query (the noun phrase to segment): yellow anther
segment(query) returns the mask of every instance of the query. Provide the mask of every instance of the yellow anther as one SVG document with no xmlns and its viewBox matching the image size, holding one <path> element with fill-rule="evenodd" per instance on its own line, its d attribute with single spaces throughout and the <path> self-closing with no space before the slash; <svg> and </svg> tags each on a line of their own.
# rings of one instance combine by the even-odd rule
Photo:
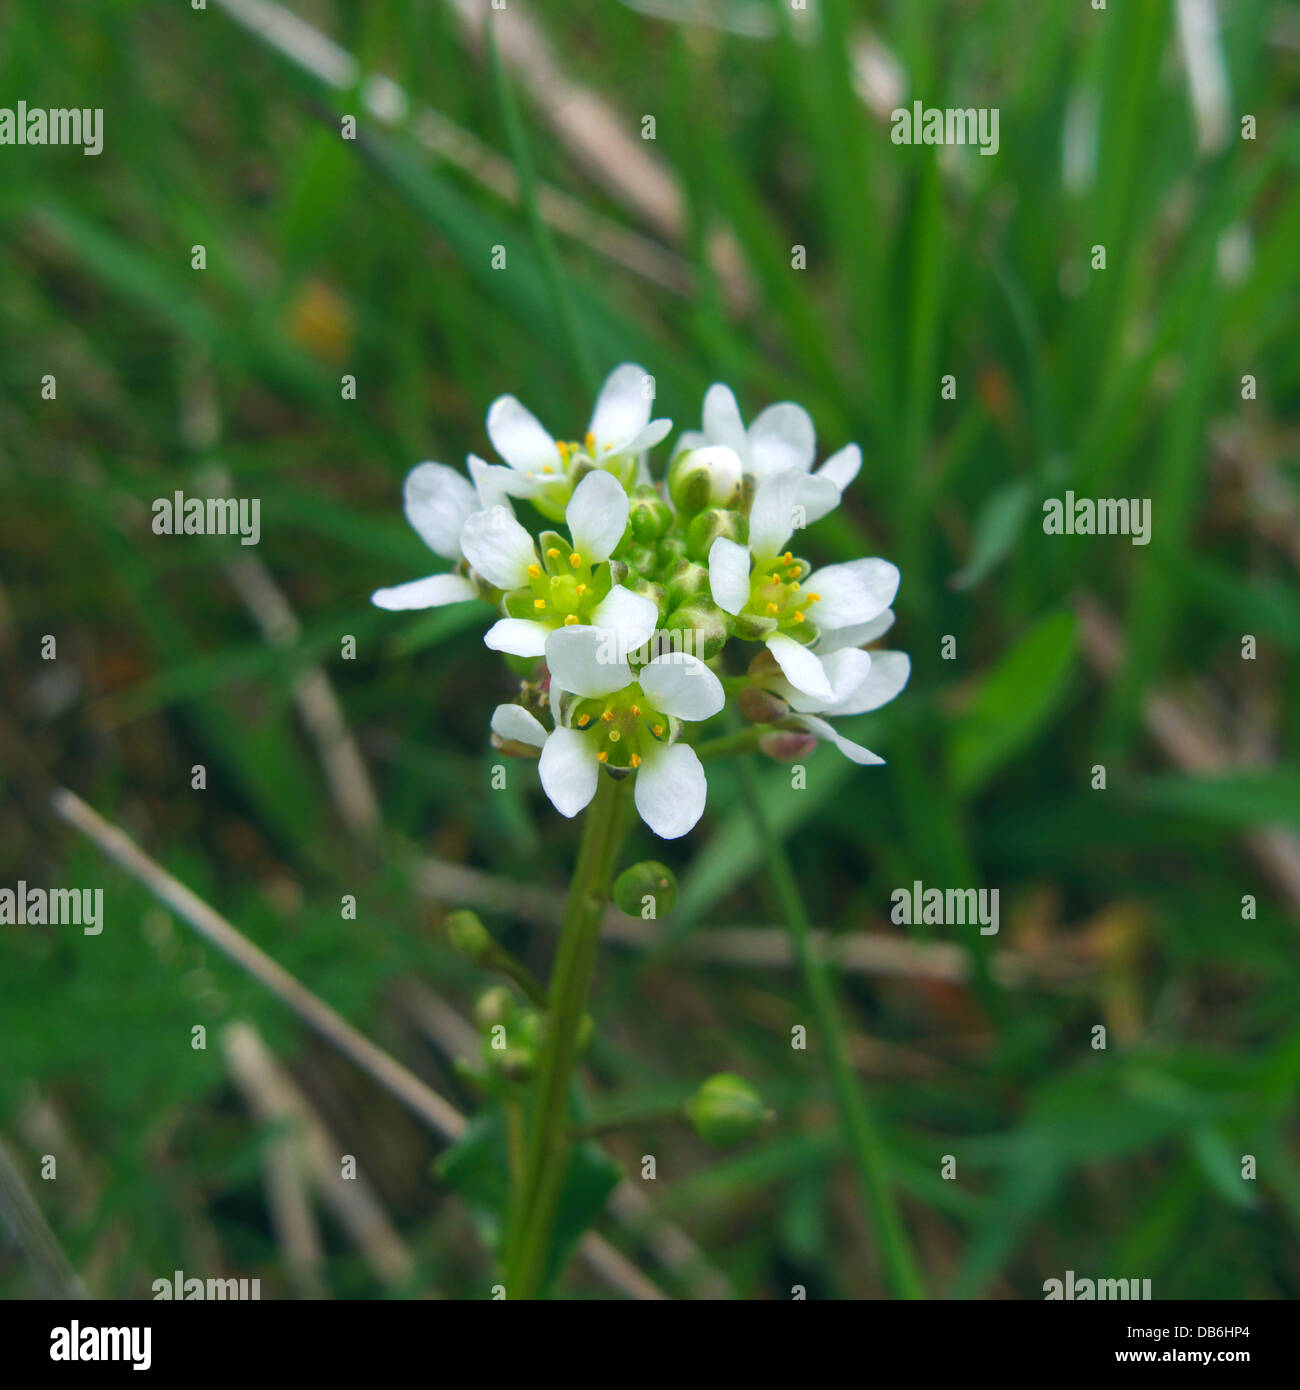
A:
<svg viewBox="0 0 1300 1390">
<path fill-rule="evenodd" d="M 614 445 L 611 444 L 605 444 L 603 451 L 607 453 L 611 451 Z"/>
<path fill-rule="evenodd" d="M 547 604 L 546 599 L 534 599 L 534 608 L 538 610 L 546 609 Z"/>
<path fill-rule="evenodd" d="M 781 581 L 781 577 L 779 573 L 773 572 L 770 577 L 770 582 L 774 585 L 780 585 Z"/>
<path fill-rule="evenodd" d="M 530 576 L 534 578 L 541 576 L 541 569 L 539 565 L 534 563 L 527 566 L 527 571 Z"/>
<path fill-rule="evenodd" d="M 630 755 L 630 763 L 633 768 L 638 768 L 642 762 L 642 757 L 635 753 Z"/>
<path fill-rule="evenodd" d="M 574 625 L 578 624 L 580 620 L 576 614 L 570 613 L 565 617 L 564 621 L 565 625 Z"/>
<path fill-rule="evenodd" d="M 792 581 L 789 586 L 792 592 L 798 592 L 801 586 L 798 582 Z"/>
<path fill-rule="evenodd" d="M 552 547 L 548 549 L 546 553 L 548 557 L 553 559 L 559 556 L 560 552 L 558 548 Z"/>
<path fill-rule="evenodd" d="M 817 593 L 811 592 L 806 595 L 806 601 L 810 603 L 819 601 L 821 596 Z"/>
<path fill-rule="evenodd" d="M 636 704 L 630 705 L 630 712 L 633 717 L 640 717 L 642 712 L 640 707 Z"/>
<path fill-rule="evenodd" d="M 781 558 L 786 565 L 790 565 L 795 561 L 792 552 L 787 551 Z"/>
<path fill-rule="evenodd" d="M 574 569 L 582 564 L 582 558 L 580 554 L 575 551 L 569 555 L 569 562 Z"/>
<path fill-rule="evenodd" d="M 589 431 L 585 437 L 585 442 L 587 450 L 590 453 L 594 451 L 595 447 L 595 434 Z"/>
<path fill-rule="evenodd" d="M 794 621 L 797 623 L 801 623 L 805 621 L 805 614 L 801 611 L 796 611 L 794 615 Z"/>
<path fill-rule="evenodd" d="M 608 752 L 605 750 L 600 750 L 597 755 L 598 760 L 601 764 L 608 762 Z"/>
<path fill-rule="evenodd" d="M 778 605 L 774 602 L 770 602 L 766 604 L 766 613 L 773 615 L 777 614 L 779 610 Z"/>
<path fill-rule="evenodd" d="M 609 731 L 608 737 L 610 742 L 618 742 L 621 737 L 620 731 L 616 729 L 613 729 Z"/>
<path fill-rule="evenodd" d="M 585 713 L 580 715 L 577 721 L 579 728 L 585 728 L 591 721 L 591 714 Z"/>
<path fill-rule="evenodd" d="M 796 566 L 787 571 L 787 578 L 792 579 L 797 579 L 800 573 L 800 569 Z"/>
<path fill-rule="evenodd" d="M 556 440 L 556 447 L 563 461 L 566 463 L 568 462 L 570 447 L 568 443 L 562 440 Z"/>
<path fill-rule="evenodd" d="M 664 726 L 657 723 L 652 726 L 652 732 L 655 737 L 662 737 L 664 730 Z"/>
<path fill-rule="evenodd" d="M 586 583 L 581 583 L 576 586 L 576 594 L 580 597 L 585 594 L 587 587 Z"/>
<path fill-rule="evenodd" d="M 614 714 L 612 710 L 607 709 L 602 712 L 600 717 L 603 722 L 608 723 L 614 719 Z"/>
<path fill-rule="evenodd" d="M 548 465 L 543 466 L 542 472 L 549 475 L 554 473 L 554 470 L 553 466 L 548 464 Z"/>
</svg>

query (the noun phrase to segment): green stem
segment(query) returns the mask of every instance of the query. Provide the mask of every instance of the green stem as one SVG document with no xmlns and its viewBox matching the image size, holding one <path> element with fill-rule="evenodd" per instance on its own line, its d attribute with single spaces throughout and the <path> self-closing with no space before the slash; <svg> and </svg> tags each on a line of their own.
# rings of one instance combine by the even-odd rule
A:
<svg viewBox="0 0 1300 1390">
<path fill-rule="evenodd" d="M 896 1295 L 908 1299 L 925 1298 L 924 1286 L 894 1196 L 887 1151 L 877 1130 L 849 1056 L 846 1031 L 837 1005 L 829 969 L 812 944 L 812 925 L 785 850 L 766 817 L 758 781 L 748 759 L 742 758 L 736 764 L 743 796 L 753 820 L 768 873 L 794 939 L 798 962 L 818 1025 L 825 1040 L 833 1085 L 842 1125 L 858 1174 L 866 1204 L 878 1239 L 887 1277 Z"/>
<path fill-rule="evenodd" d="M 773 731 L 776 726 L 770 725 L 751 725 L 739 731 L 707 740 L 695 746 L 697 755 L 704 760 L 741 753 L 750 752 L 757 748 L 760 739 L 765 733 Z"/>
<path fill-rule="evenodd" d="M 568 1121 L 570 1085 L 577 1058 L 577 1041 L 596 961 L 601 923 L 622 838 L 625 782 L 601 775 L 595 797 L 586 813 L 581 844 L 548 991 L 550 1001 L 539 1059 L 522 1178 L 512 1195 L 511 1221 L 504 1251 L 503 1277 L 508 1299 L 536 1298 L 544 1283 L 559 1201 L 571 1154 Z"/>
</svg>

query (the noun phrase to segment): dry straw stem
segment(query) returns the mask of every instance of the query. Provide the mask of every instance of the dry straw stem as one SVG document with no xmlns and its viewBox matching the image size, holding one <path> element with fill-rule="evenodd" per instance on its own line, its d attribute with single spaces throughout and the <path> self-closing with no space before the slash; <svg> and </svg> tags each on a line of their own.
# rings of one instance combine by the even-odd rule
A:
<svg viewBox="0 0 1300 1390">
<path fill-rule="evenodd" d="M 504 201 L 517 205 L 521 196 L 513 164 L 467 130 L 427 106 L 414 110 L 405 89 L 383 75 L 364 77 L 356 59 L 315 28 L 271 0 L 213 0 L 236 21 L 301 69 L 336 91 L 348 91 L 359 85 L 363 103 L 372 116 L 386 125 L 404 128 L 430 152 L 457 168 Z M 684 296 L 690 292 L 693 282 L 688 264 L 675 252 L 588 209 L 582 202 L 549 185 L 539 185 L 538 198 L 542 216 L 557 231 L 662 288 Z"/>
<path fill-rule="evenodd" d="M 1184 770 L 1202 774 L 1222 772 L 1239 765 L 1216 731 L 1190 711 L 1184 701 L 1165 692 L 1152 692 L 1143 703 L 1143 720 L 1149 734 L 1169 762 Z M 1300 837 L 1283 829 L 1264 829 L 1247 832 L 1242 842 L 1293 913 L 1300 914 Z M 1077 598 L 1082 645 L 1090 662 L 1102 677 L 1110 678 L 1123 662 L 1122 640 L 1118 626 L 1089 594 Z"/>
<path fill-rule="evenodd" d="M 7 1231 L 13 1244 L 31 1267 L 35 1286 L 45 1298 L 81 1299 L 87 1296 L 83 1285 L 69 1264 L 56 1238 L 46 1222 L 40 1209 L 28 1190 L 20 1168 L 7 1145 L 0 1140 L 0 1234 Z"/>
<path fill-rule="evenodd" d="M 73 792 L 59 787 L 51 797 L 54 813 L 81 833 L 209 942 L 276 996 L 303 1021 L 409 1109 L 420 1120 L 449 1143 L 461 1138 L 467 1123 L 461 1113 L 407 1069 L 364 1036 L 193 893 L 143 853 L 125 833 L 101 817 Z M 579 1249 L 591 1268 L 613 1285 L 639 1300 L 663 1300 L 664 1293 L 600 1236 L 588 1232 Z"/>
</svg>

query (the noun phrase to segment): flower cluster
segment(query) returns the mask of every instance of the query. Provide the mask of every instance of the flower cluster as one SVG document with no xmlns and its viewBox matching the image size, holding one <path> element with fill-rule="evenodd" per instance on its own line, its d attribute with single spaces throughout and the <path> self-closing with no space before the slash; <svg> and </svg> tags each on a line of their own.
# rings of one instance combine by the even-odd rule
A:
<svg viewBox="0 0 1300 1390">
<path fill-rule="evenodd" d="M 643 820 L 660 838 L 674 839 L 694 827 L 705 805 L 706 776 L 692 743 L 699 725 L 722 712 L 727 699 L 718 673 L 728 639 L 760 645 L 743 676 L 729 680 L 745 717 L 770 727 L 763 746 L 778 757 L 827 739 L 858 764 L 883 761 L 836 730 L 828 718 L 875 710 L 901 692 L 911 671 L 906 654 L 862 649 L 889 630 L 900 573 L 886 560 L 867 558 L 813 569 L 791 549 L 794 533 L 831 512 L 861 467 L 861 451 L 850 443 L 814 470 L 816 436 L 808 412 L 790 402 L 767 407 L 746 429 L 731 390 L 717 383 L 705 395 L 701 431 L 682 434 L 660 482 L 649 471 L 648 452 L 669 434 L 671 421 L 652 418 L 653 381 L 639 366 L 624 363 L 607 377 L 582 440 L 553 437 L 513 395 L 496 399 L 487 415 L 487 433 L 502 463 L 468 457 L 468 477 L 441 463 L 423 462 L 408 475 L 404 491 L 405 514 L 423 540 L 454 569 L 374 593 L 373 603 L 391 610 L 422 609 L 472 599 L 488 599 L 501 615 L 485 634 L 486 646 L 516 657 L 545 660 L 537 680 L 524 683 L 518 702 L 498 706 L 490 723 L 499 747 L 515 754 L 537 754 L 543 788 L 560 813 L 572 817 L 592 800 L 601 774 L 635 778 L 634 801 Z M 515 515 L 519 502 L 544 523 L 534 534 Z"/>
</svg>

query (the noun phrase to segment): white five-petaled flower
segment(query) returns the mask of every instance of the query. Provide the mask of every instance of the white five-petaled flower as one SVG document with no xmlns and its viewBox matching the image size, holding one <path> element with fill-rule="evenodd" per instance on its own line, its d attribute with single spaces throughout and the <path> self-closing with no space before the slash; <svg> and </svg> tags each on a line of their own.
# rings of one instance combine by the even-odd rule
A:
<svg viewBox="0 0 1300 1390">
<path fill-rule="evenodd" d="M 806 409 L 788 401 L 765 407 L 746 430 L 733 392 L 723 383 L 716 383 L 705 393 L 701 432 L 683 432 L 673 454 L 705 446 L 727 446 L 738 455 L 744 472 L 759 480 L 791 469 L 803 477 L 795 499 L 804 508 L 804 525 L 820 520 L 838 505 L 843 492 L 860 470 L 862 459 L 859 445 L 849 444 L 827 459 L 814 474 L 811 470 L 817 453 L 814 424 Z"/>
<path fill-rule="evenodd" d="M 511 496 L 532 498 L 542 510 L 563 505 L 571 485 L 569 478 L 572 465 L 580 459 L 598 468 L 616 468 L 625 483 L 649 480 L 643 455 L 670 432 L 671 420 L 651 418 L 653 400 L 645 388 L 652 379 L 640 366 L 627 362 L 611 371 L 599 393 L 585 438 L 574 446 L 550 434 L 532 413 L 511 394 L 497 398 L 487 412 L 487 432 L 497 452 L 509 466 L 490 468 L 490 480 Z"/>
<path fill-rule="evenodd" d="M 788 722 L 834 745 L 851 761 L 865 765 L 884 763 L 884 759 L 843 735 L 828 722 L 826 718 L 851 716 L 876 710 L 896 698 L 907 684 L 911 672 L 910 659 L 904 652 L 888 650 L 864 651 L 857 644 L 876 640 L 894 624 L 894 613 L 888 609 L 876 619 L 855 628 L 842 628 L 826 637 L 827 649 L 819 652 L 833 694 L 829 701 L 805 694 L 782 675 L 764 683 L 766 687 L 784 698 L 793 712 Z"/>
<path fill-rule="evenodd" d="M 539 559 L 533 537 L 503 504 L 472 514 L 462 527 L 461 542 L 468 565 L 491 584 L 504 592 L 522 591 L 535 617 L 506 616 L 498 620 L 484 637 L 487 647 L 523 657 L 540 657 L 547 651 L 547 638 L 566 623 L 572 626 L 581 622 L 614 635 L 627 652 L 642 646 L 654 631 L 659 615 L 654 600 L 617 584 L 598 600 L 592 570 L 607 560 L 623 536 L 629 512 L 629 497 L 617 479 L 606 472 L 590 472 L 575 488 L 564 513 L 573 546 L 569 554 L 558 557 L 565 574 L 555 576 Z"/>
<path fill-rule="evenodd" d="M 721 711 L 726 699 L 719 679 L 697 658 L 680 650 L 661 654 L 634 671 L 597 628 L 580 625 L 557 629 L 546 646 L 554 714 L 568 704 L 568 720 L 548 735 L 540 721 L 520 706 L 498 706 L 491 725 L 499 737 L 540 747 L 539 776 L 549 799 L 568 818 L 585 808 L 594 796 L 602 764 L 634 779 L 634 802 L 642 819 L 659 837 L 672 840 L 688 832 L 699 820 L 706 801 L 706 778 L 699 757 L 690 745 L 674 741 L 672 721 L 701 721 Z"/>
<path fill-rule="evenodd" d="M 763 640 L 794 689 L 829 703 L 835 693 L 820 655 L 791 634 L 806 620 L 811 620 L 820 635 L 819 648 L 825 653 L 847 644 L 835 634 L 849 634 L 878 618 L 890 605 L 901 581 L 898 569 L 886 560 L 871 558 L 829 565 L 812 573 L 799 585 L 779 579 L 791 556 L 779 557 L 793 530 L 802 476 L 792 469 L 760 477 L 749 516 L 748 545 L 741 545 L 725 537 L 716 538 L 709 552 L 709 581 L 713 600 L 733 617 L 747 611 L 762 619 L 771 610 L 779 610 L 778 624 Z"/>
</svg>

